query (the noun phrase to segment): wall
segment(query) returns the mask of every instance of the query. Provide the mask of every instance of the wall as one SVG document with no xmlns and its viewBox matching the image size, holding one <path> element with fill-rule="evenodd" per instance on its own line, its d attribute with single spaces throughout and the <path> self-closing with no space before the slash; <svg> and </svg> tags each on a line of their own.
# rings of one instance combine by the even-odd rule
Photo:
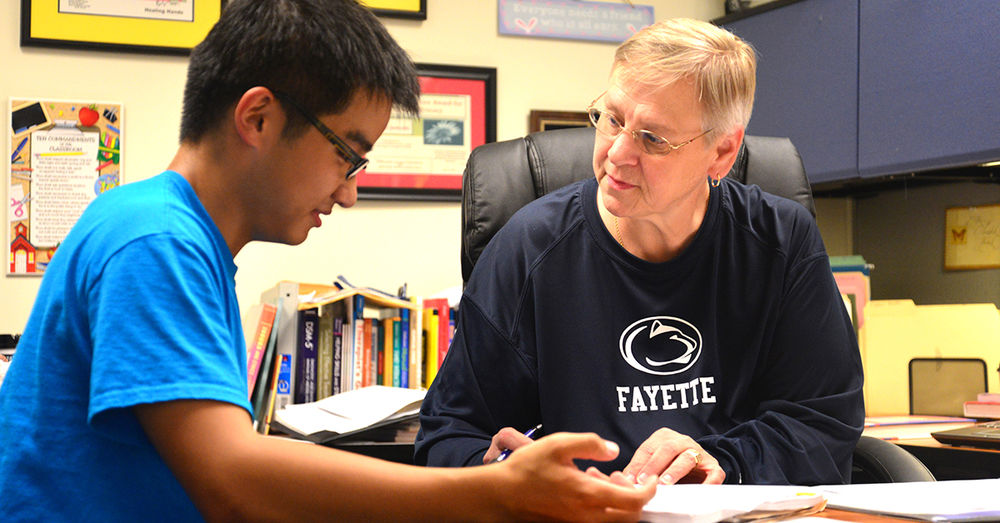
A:
<svg viewBox="0 0 1000 523">
<path fill-rule="evenodd" d="M 1000 307 L 1000 269 L 944 271 L 945 208 L 1000 203 L 1000 185 L 966 182 L 888 190 L 866 197 L 855 197 L 854 245 L 856 252 L 875 265 L 871 280 L 873 299 L 911 299 L 919 305 L 969 303 L 993 303 Z"/>
<path fill-rule="evenodd" d="M 459 257 L 460 207 L 458 203 L 394 202 L 361 201 L 348 212 L 338 209 L 299 247 L 251 243 L 238 256 L 237 294 L 242 308 L 258 301 L 259 293 L 283 278 L 322 283 L 343 274 L 356 283 L 393 290 L 406 281 L 412 294 L 428 295 L 461 284 Z M 383 22 L 416 62 L 497 67 L 498 73 L 497 139 L 509 139 L 526 134 L 529 110 L 581 110 L 604 88 L 615 44 L 502 36 L 497 35 L 496 2 L 489 0 L 428 0 L 428 19 L 422 22 L 385 18 Z M 124 175 L 127 182 L 147 178 L 160 172 L 175 152 L 187 58 L 19 47 L 20 1 L 7 1 L 0 4 L 0 51 L 5 74 L 0 75 L 0 98 L 5 120 L 11 96 L 59 99 L 120 101 L 125 106 Z M 0 333 L 22 332 L 38 288 L 40 277 L 0 277 Z M 723 0 L 640 0 L 639 4 L 654 5 L 657 19 L 681 16 L 707 20 L 723 15 Z"/>
</svg>

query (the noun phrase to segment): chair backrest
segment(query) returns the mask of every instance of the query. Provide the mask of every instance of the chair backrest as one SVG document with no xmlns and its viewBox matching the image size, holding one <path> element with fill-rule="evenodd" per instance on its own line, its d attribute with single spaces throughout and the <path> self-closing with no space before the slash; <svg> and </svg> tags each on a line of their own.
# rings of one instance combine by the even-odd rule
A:
<svg viewBox="0 0 1000 523">
<path fill-rule="evenodd" d="M 591 126 L 538 132 L 516 139 L 482 145 L 474 150 L 470 156 L 463 177 L 461 254 L 463 281 L 467 281 L 480 254 L 493 236 L 517 210 L 531 201 L 568 184 L 594 176 L 592 162 L 595 131 Z M 811 190 L 802 162 L 795 147 L 788 138 L 746 136 L 736 161 L 728 176 L 742 183 L 758 185 L 764 191 L 799 202 L 815 216 Z"/>
<path fill-rule="evenodd" d="M 977 400 L 978 393 L 987 392 L 988 386 L 987 367 L 985 361 L 979 358 L 912 358 L 909 363 L 909 386 L 910 414 L 921 415 L 964 416 L 963 402 Z"/>
<path fill-rule="evenodd" d="M 885 440 L 867 436 L 861 436 L 853 454 L 852 474 L 851 483 L 880 483 L 926 481 L 936 481 L 935 477 L 922 462 L 903 448 Z"/>
</svg>

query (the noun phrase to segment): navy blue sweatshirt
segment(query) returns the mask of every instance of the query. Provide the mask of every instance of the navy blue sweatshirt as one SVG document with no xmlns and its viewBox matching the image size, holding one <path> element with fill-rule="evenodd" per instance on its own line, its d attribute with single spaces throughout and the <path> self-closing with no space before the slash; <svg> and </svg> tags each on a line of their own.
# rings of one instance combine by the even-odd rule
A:
<svg viewBox="0 0 1000 523">
<path fill-rule="evenodd" d="M 559 190 L 526 206 L 495 236 L 478 261 L 462 297 L 455 339 L 424 401 L 415 453 L 416 463 L 438 466 L 479 465 L 493 435 L 505 425 L 524 430 L 542 422 L 544 432 L 594 432 L 621 445 L 621 455 L 610 463 L 579 462 L 582 468 L 593 464 L 606 473 L 626 467 L 638 445 L 664 426 L 692 437 L 725 469 L 727 483 L 812 484 L 849 482 L 852 452 L 863 426 L 862 368 L 855 334 L 829 267 L 828 258 L 813 218 L 801 205 L 728 180 L 712 190 L 705 218 L 693 241 L 680 255 L 664 263 L 650 263 L 630 255 L 610 236 L 597 211 L 597 181 L 590 179 Z"/>
</svg>

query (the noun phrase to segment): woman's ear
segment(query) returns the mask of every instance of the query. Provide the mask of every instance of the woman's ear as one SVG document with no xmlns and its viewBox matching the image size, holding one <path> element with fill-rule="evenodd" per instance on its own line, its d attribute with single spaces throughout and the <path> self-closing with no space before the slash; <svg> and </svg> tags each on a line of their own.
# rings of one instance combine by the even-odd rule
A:
<svg viewBox="0 0 1000 523">
<path fill-rule="evenodd" d="M 708 169 L 708 175 L 714 180 L 720 180 L 728 174 L 736 160 L 739 150 L 741 146 L 745 131 L 744 127 L 740 127 L 722 136 L 718 139 L 714 149 L 715 157 Z"/>
</svg>

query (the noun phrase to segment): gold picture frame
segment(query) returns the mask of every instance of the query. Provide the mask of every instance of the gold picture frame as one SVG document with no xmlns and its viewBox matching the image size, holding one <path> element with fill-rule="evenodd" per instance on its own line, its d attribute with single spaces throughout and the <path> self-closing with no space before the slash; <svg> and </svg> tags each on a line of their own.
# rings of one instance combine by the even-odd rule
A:
<svg viewBox="0 0 1000 523">
<path fill-rule="evenodd" d="M 67 0 L 21 0 L 21 46 L 29 46 L 143 53 L 186 55 L 203 39 L 218 20 L 225 0 L 166 0 L 156 3 L 110 3 L 106 2 L 82 3 Z"/>
<path fill-rule="evenodd" d="M 586 111 L 563 111 L 531 110 L 529 114 L 529 133 L 556 129 L 592 126 Z"/>
</svg>

